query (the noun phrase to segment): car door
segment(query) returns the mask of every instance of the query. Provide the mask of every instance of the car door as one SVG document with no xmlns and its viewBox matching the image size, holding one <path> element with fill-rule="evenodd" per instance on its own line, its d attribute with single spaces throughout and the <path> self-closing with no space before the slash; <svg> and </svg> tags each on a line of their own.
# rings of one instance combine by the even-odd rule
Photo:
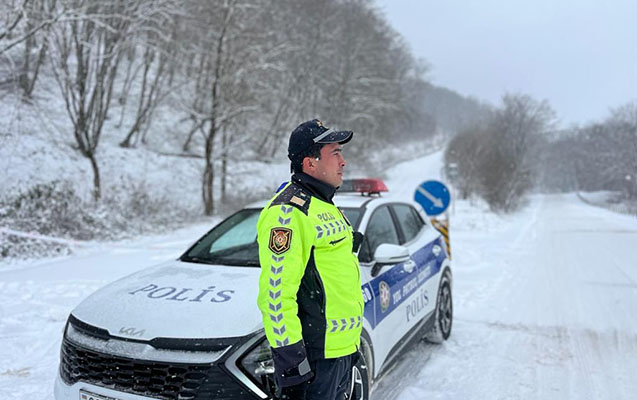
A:
<svg viewBox="0 0 637 400">
<path fill-rule="evenodd" d="M 412 274 L 413 279 L 403 287 L 402 294 L 406 303 L 405 310 L 405 316 L 408 329 L 415 327 L 420 321 L 434 310 L 437 290 L 433 276 L 439 271 L 437 255 L 441 249 L 435 249 L 439 235 L 424 222 L 414 207 L 410 204 L 394 203 L 390 207 L 398 229 L 400 244 L 408 248 L 412 260 L 415 264 L 415 270 Z"/>
<path fill-rule="evenodd" d="M 369 285 L 373 294 L 375 314 L 374 329 L 374 334 L 378 339 L 374 341 L 376 351 L 380 353 L 382 360 L 407 332 L 409 328 L 406 317 L 406 305 L 402 296 L 403 287 L 417 276 L 416 265 L 411 261 L 392 265 L 376 266 L 373 260 L 373 254 L 379 245 L 385 243 L 398 245 L 401 241 L 395 223 L 395 219 L 388 205 L 384 204 L 375 209 L 371 215 L 365 230 L 365 235 L 359 255 L 362 266 L 378 271 L 370 280 Z"/>
</svg>

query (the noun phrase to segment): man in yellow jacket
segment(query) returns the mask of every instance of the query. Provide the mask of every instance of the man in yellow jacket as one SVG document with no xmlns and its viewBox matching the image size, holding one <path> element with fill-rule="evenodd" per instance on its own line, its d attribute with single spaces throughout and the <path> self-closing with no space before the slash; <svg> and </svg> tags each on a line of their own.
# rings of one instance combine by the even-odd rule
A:
<svg viewBox="0 0 637 400">
<path fill-rule="evenodd" d="M 258 306 L 262 313 L 266 336 L 272 348 L 278 396 L 284 399 L 324 400 L 343 399 L 350 386 L 352 365 L 357 361 L 363 322 L 363 301 L 361 289 L 360 268 L 354 251 L 353 228 L 340 210 L 333 204 L 332 199 L 337 187 L 341 185 L 343 171 L 346 164 L 341 152 L 342 145 L 350 141 L 353 135 L 352 131 L 337 131 L 326 127 L 317 119 L 301 123 L 291 134 L 288 149 L 293 174 L 289 183 L 278 192 L 262 211 L 257 224 L 261 272 L 259 284 Z"/>
</svg>

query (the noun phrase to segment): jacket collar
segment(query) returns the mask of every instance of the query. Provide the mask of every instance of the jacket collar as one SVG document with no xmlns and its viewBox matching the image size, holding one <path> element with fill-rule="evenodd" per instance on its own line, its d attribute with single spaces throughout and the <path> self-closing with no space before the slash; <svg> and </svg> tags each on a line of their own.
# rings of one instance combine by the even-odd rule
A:
<svg viewBox="0 0 637 400">
<path fill-rule="evenodd" d="M 296 172 L 292 177 L 292 181 L 298 185 L 305 189 L 312 195 L 322 200 L 327 202 L 332 203 L 332 199 L 334 195 L 337 188 L 334 187 L 307 174 L 300 172 L 301 173 Z"/>
</svg>

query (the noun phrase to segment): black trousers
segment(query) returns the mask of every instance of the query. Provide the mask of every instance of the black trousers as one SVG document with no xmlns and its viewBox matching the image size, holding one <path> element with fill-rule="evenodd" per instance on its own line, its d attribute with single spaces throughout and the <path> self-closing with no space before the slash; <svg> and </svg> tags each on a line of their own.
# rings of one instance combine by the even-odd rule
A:
<svg viewBox="0 0 637 400">
<path fill-rule="evenodd" d="M 358 353 L 334 359 L 322 359 L 310 361 L 310 365 L 314 375 L 310 381 L 291 387 L 283 388 L 281 396 L 281 400 L 345 400 L 351 386 L 351 382 L 352 368 L 358 357 Z"/>
</svg>

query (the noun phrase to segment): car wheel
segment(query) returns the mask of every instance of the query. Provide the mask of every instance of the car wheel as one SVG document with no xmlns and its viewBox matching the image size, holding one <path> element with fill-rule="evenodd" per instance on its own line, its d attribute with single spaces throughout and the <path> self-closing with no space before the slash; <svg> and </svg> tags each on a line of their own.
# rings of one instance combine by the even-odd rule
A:
<svg viewBox="0 0 637 400">
<path fill-rule="evenodd" d="M 425 339 L 430 342 L 439 344 L 448 339 L 450 335 L 453 321 L 453 306 L 451 286 L 451 281 L 449 275 L 445 273 L 442 277 L 438 292 L 436 305 L 434 327 L 426 334 Z"/>
<path fill-rule="evenodd" d="M 364 339 L 361 339 L 362 344 L 357 362 L 352 368 L 351 385 L 347 400 L 369 400 L 370 377 L 371 373 L 369 368 L 368 357 L 366 354 L 369 347 Z"/>
</svg>

